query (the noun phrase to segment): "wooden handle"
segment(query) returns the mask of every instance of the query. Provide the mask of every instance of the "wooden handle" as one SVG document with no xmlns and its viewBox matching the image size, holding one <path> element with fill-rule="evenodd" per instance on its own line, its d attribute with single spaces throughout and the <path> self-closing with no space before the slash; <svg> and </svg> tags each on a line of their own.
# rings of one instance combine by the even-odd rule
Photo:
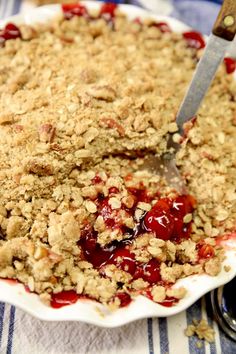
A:
<svg viewBox="0 0 236 354">
<path fill-rule="evenodd" d="M 236 32 L 236 0 L 224 0 L 220 11 L 216 21 L 213 28 L 213 34 L 226 40 L 231 41 L 234 39 Z"/>
</svg>

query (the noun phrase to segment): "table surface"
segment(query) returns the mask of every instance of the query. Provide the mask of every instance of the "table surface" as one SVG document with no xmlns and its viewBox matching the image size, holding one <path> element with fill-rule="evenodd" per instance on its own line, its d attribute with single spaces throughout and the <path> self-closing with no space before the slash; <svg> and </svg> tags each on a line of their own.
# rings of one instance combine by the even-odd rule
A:
<svg viewBox="0 0 236 354">
<path fill-rule="evenodd" d="M 114 353 L 121 354 L 141 354 L 145 353 L 154 354 L 190 354 L 218 354 L 223 353 L 232 354 L 236 353 L 236 344 L 224 335 L 215 322 L 212 315 L 208 297 L 206 296 L 198 301 L 186 311 L 170 318 L 157 318 L 141 320 L 116 329 L 103 329 L 93 326 L 85 324 L 72 322 L 44 322 L 34 318 L 11 305 L 0 303 L 0 353 L 14 354 L 71 354 L 75 353 L 98 354 Z M 184 329 L 191 323 L 193 318 L 198 319 L 205 318 L 215 331 L 215 342 L 210 344 L 193 337 L 188 338 L 184 334 Z M 0 0 L 0 18 L 7 17 L 33 6 L 30 0 Z M 166 11 L 161 5 L 162 1 L 156 0 L 155 10 L 157 8 L 159 15 L 163 13 L 162 9 Z M 175 14 L 177 9 L 172 9 Z M 143 6 L 145 1 L 141 1 Z M 133 1 L 137 4 L 139 1 Z M 190 1 L 194 4 L 194 0 Z"/>
</svg>

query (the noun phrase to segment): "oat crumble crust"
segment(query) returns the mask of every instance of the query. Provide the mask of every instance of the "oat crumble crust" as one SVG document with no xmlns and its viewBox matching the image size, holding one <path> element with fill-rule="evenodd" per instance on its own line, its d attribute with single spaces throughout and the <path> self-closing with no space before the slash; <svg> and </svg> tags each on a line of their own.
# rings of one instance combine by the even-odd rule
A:
<svg viewBox="0 0 236 354">
<path fill-rule="evenodd" d="M 20 26 L 23 39 L 9 40 L 1 50 L 0 65 L 0 163 L 1 167 L 0 176 L 0 277 L 17 279 L 27 285 L 31 291 L 38 293 L 44 302 L 50 303 L 50 294 L 73 289 L 79 294 L 85 294 L 113 308 L 119 306 L 119 299 L 113 299 L 117 292 L 124 291 L 134 296 L 147 287 L 148 283 L 140 278 L 132 281 L 129 273 L 111 265 L 106 266 L 103 275 L 82 257 L 79 242 L 84 220 L 90 220 L 98 234 L 98 243 L 103 247 L 115 240 L 121 240 L 127 236 L 106 229 L 103 218 L 97 215 L 97 206 L 94 201 L 100 192 L 106 196 L 110 187 L 117 187 L 120 192 L 108 201 L 113 210 L 118 209 L 122 203 L 131 203 L 127 189 L 142 182 L 148 190 L 161 189 L 163 196 L 172 196 L 174 192 L 163 180 L 149 172 L 140 170 L 142 153 L 162 153 L 166 148 L 167 134 L 176 131 L 175 116 L 196 64 L 196 51 L 187 47 L 186 43 L 178 33 L 161 33 L 157 28 L 131 23 L 120 13 L 114 20 L 115 31 L 102 19 L 92 22 L 77 16 L 68 21 L 59 19 L 50 24 L 50 28 L 33 29 L 24 25 Z M 221 271 L 222 250 L 215 244 L 215 237 L 230 232 L 235 228 L 236 212 L 235 178 L 236 174 L 236 85 L 231 75 L 226 75 L 223 64 L 203 104 L 196 121 L 178 154 L 177 161 L 190 192 L 197 200 L 196 211 L 185 220 L 193 220 L 191 238 L 177 244 L 156 238 L 152 233 L 141 234 L 133 242 L 131 248 L 136 260 L 146 262 L 153 258 L 159 261 L 162 280 L 173 285 L 179 278 L 204 272 L 215 277 Z M 166 288 L 158 284 L 151 287 L 151 293 L 154 301 L 161 302 L 167 297 L 181 298 L 185 296 L 185 289 Z M 215 256 L 200 263 L 197 259 L 197 242 L 205 238 L 205 243 L 215 248 Z M 137 206 L 135 213 L 136 220 L 152 207 L 153 202 Z M 123 213 L 120 217 L 130 229 L 134 224 L 135 220 Z M 92 182 L 97 174 L 103 182 L 102 187 Z M 131 182 L 124 179 L 129 174 L 133 175 Z"/>
</svg>

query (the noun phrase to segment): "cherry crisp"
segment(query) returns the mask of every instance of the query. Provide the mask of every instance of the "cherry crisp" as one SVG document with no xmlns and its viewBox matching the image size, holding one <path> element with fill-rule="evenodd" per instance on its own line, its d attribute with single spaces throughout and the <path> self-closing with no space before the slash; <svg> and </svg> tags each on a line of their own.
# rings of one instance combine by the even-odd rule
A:
<svg viewBox="0 0 236 354">
<path fill-rule="evenodd" d="M 27 291 L 38 293 L 41 300 L 55 308 L 74 303 L 80 298 L 96 300 L 114 309 L 128 305 L 136 296 L 142 295 L 164 306 L 174 306 L 186 293 L 186 289 L 178 286 L 177 280 L 195 274 L 205 273 L 216 277 L 221 270 L 224 253 L 217 240 L 219 236 L 227 235 L 235 231 L 236 209 L 235 177 L 236 173 L 236 85 L 232 75 L 236 67 L 234 59 L 226 58 L 217 75 L 195 121 L 185 127 L 186 137 L 177 156 L 177 163 L 189 191 L 189 195 L 180 195 L 159 176 L 141 168 L 144 156 L 165 153 L 169 133 L 179 142 L 175 116 L 188 84 L 205 45 L 204 37 L 192 31 L 181 34 L 173 33 L 167 23 L 136 19 L 130 22 L 115 4 L 103 4 L 97 13 L 92 13 L 84 5 L 63 4 L 61 16 L 51 23 L 39 28 L 9 23 L 0 32 L 0 138 L 0 277 L 19 281 L 25 285 Z"/>
</svg>

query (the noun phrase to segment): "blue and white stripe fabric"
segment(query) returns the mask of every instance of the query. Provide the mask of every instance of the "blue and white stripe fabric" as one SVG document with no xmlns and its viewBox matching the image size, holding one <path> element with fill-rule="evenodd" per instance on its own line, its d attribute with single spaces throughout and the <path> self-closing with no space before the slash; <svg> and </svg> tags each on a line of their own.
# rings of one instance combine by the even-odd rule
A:
<svg viewBox="0 0 236 354">
<path fill-rule="evenodd" d="M 0 0 L 0 19 L 6 17 L 8 17 L 12 15 L 16 14 L 20 11 L 21 1 L 22 0 Z"/>
<path fill-rule="evenodd" d="M 224 335 L 219 329 L 213 318 L 208 301 L 208 297 L 204 297 L 193 305 L 188 310 L 170 318 L 151 318 L 138 321 L 117 329 L 103 329 L 80 323 L 67 322 L 57 322 L 49 323 L 41 321 L 32 317 L 11 305 L 0 303 L 0 354 L 96 354 L 190 354 L 236 354 L 236 344 Z M 214 329 L 216 334 L 214 343 L 210 344 L 200 341 L 195 337 L 188 338 L 184 334 L 184 329 L 191 323 L 193 319 L 200 319 L 205 318 Z M 0 0 L 0 18 L 4 18 L 19 12 L 23 9 L 26 10 L 28 5 L 32 7 L 30 0 Z M 159 8 L 159 13 L 163 14 L 162 10 L 163 0 L 156 0 L 156 8 Z M 143 6 L 153 3 L 155 1 L 132 1 Z M 172 11 L 180 16 L 180 7 L 176 6 Z M 181 0 L 173 0 L 172 5 L 175 4 L 180 6 Z M 184 0 L 189 5 L 200 1 L 194 0 L 189 1 Z M 205 1 L 201 0 L 201 11 L 203 11 Z"/>
<path fill-rule="evenodd" d="M 117 329 L 103 329 L 80 323 L 66 322 L 44 322 L 33 318 L 20 310 L 8 305 L 0 304 L 0 354 L 6 354 L 98 354 L 211 354 L 236 354 L 236 344 L 229 339 L 221 332 L 219 332 L 217 325 L 212 319 L 212 315 L 206 308 L 207 301 L 204 297 L 188 309 L 188 310 L 170 318 L 152 318 L 138 321 Z M 184 330 L 187 325 L 191 323 L 193 318 L 199 319 L 206 318 L 209 324 L 213 326 L 216 332 L 215 342 L 210 344 L 199 340 L 195 337 L 189 337 L 184 336 Z"/>
</svg>

